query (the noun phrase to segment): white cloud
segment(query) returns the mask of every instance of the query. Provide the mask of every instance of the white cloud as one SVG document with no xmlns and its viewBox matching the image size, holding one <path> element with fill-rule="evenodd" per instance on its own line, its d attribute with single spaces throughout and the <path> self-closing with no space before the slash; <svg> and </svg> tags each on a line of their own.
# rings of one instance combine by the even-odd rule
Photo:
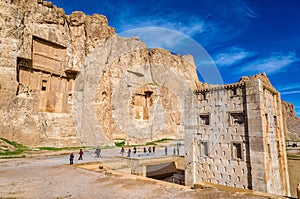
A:
<svg viewBox="0 0 300 199">
<path fill-rule="evenodd" d="M 248 5 L 246 4 L 248 3 L 242 0 L 236 0 L 236 2 L 234 3 L 238 4 L 238 7 L 241 14 L 247 17 L 254 18 L 258 17 L 259 15 Z"/>
<path fill-rule="evenodd" d="M 194 17 L 190 17 L 186 19 L 186 22 L 179 21 L 175 20 L 176 16 L 168 15 L 170 16 L 162 17 L 145 17 L 126 19 L 130 22 L 129 23 L 125 23 L 121 25 L 120 29 L 121 33 L 122 31 L 126 31 L 131 29 L 147 27 L 158 27 L 170 29 L 180 32 L 186 35 L 191 36 L 205 32 L 207 29 L 208 23 L 206 23 L 199 18 Z"/>
<path fill-rule="evenodd" d="M 282 92 L 294 90 L 300 90 L 300 85 L 296 84 L 292 84 L 294 85 L 280 85 L 276 88 L 281 92 Z"/>
<path fill-rule="evenodd" d="M 195 39 L 203 45 L 211 45 L 216 46 L 225 41 L 232 39 L 244 31 L 247 26 L 249 19 L 258 16 L 244 0 L 235 0 L 229 1 L 225 0 L 199 1 L 192 10 L 186 1 L 183 3 L 175 0 L 175 2 L 165 1 L 155 1 L 147 7 L 143 1 L 134 2 L 120 1 L 117 7 L 111 2 L 105 4 L 106 9 L 111 11 L 114 15 L 112 17 L 115 23 L 115 27 L 118 33 L 137 28 L 152 27 L 157 27 L 171 29 L 182 33 Z"/>
<path fill-rule="evenodd" d="M 242 71 L 252 71 L 257 73 L 261 72 L 265 72 L 271 74 L 271 73 L 275 73 L 283 70 L 290 64 L 295 62 L 299 60 L 296 56 L 296 53 L 294 52 L 288 52 L 287 54 L 279 53 L 272 53 L 269 57 L 256 60 L 253 61 L 249 63 L 244 67 Z"/>
<path fill-rule="evenodd" d="M 146 43 L 148 48 L 165 48 L 165 49 L 173 51 L 173 48 L 182 42 L 182 34 L 176 31 L 174 31 L 170 29 L 153 27 L 145 27 L 143 28 L 137 28 L 128 30 L 123 32 L 119 34 L 120 36 L 129 37 L 136 36 L 144 42 Z"/>
<path fill-rule="evenodd" d="M 281 95 L 287 95 L 292 94 L 296 94 L 300 93 L 300 90 L 296 90 L 294 91 L 289 91 L 281 92 Z"/>
<path fill-rule="evenodd" d="M 215 63 L 219 66 L 229 66 L 234 65 L 238 63 L 247 58 L 254 56 L 256 54 L 253 52 L 249 52 L 244 50 L 244 49 L 237 47 L 230 47 L 232 48 L 228 49 L 223 53 L 221 53 L 215 56 Z"/>
</svg>

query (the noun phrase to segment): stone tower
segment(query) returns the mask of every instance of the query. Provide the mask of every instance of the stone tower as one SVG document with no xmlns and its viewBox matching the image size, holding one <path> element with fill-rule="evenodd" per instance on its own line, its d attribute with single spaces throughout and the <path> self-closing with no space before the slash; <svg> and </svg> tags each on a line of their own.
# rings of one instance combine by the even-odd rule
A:
<svg viewBox="0 0 300 199">
<path fill-rule="evenodd" d="M 243 77 L 238 83 L 221 86 L 208 86 L 207 88 L 196 90 L 194 95 L 191 96 L 186 112 L 185 146 L 186 154 L 185 160 L 186 168 L 186 184 L 191 185 L 195 183 L 203 181 L 235 187 L 260 191 L 281 195 L 289 195 L 289 181 L 287 169 L 287 162 L 284 131 L 282 116 L 280 94 L 273 88 L 265 74 L 261 74 L 251 77 Z"/>
</svg>

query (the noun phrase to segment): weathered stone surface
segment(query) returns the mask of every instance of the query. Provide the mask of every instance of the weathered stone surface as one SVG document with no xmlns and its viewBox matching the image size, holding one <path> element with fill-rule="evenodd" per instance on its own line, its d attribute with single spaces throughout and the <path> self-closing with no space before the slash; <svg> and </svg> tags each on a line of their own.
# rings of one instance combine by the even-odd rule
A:
<svg viewBox="0 0 300 199">
<path fill-rule="evenodd" d="M 74 80 L 76 74 L 80 69 L 86 57 L 93 49 L 98 41 L 105 39 L 115 34 L 113 28 L 109 27 L 106 18 L 100 15 L 88 16 L 82 13 L 74 13 L 70 16 L 65 15 L 64 10 L 55 6 L 50 2 L 29 0 L 31 1 L 18 1 L 0 1 L 1 12 L 0 17 L 1 26 L 0 33 L 0 42 L 1 46 L 0 55 L 1 62 L 0 63 L 1 70 L 0 75 L 0 97 L 1 125 L 0 129 L 1 137 L 3 137 L 29 145 L 52 145 L 56 146 L 79 145 L 80 141 L 72 115 L 68 114 L 72 106 L 72 90 L 75 85 Z M 42 42 L 37 42 L 38 45 L 34 45 L 37 40 Z M 50 113 L 46 115 L 45 111 Z"/>
<path fill-rule="evenodd" d="M 182 113 L 184 104 L 183 100 L 187 89 L 193 89 L 197 81 L 195 70 L 195 66 L 188 62 L 180 61 L 186 65 L 185 72 L 187 77 L 183 77 L 183 68 L 181 69 L 174 64 L 178 56 L 174 55 L 167 51 L 160 49 L 154 49 L 149 52 L 145 44 L 135 39 L 126 39 L 115 36 L 103 41 L 87 58 L 83 68 L 76 80 L 75 93 L 76 91 L 76 101 L 85 103 L 75 103 L 73 110 L 78 116 L 77 122 L 84 133 L 84 140 L 89 140 L 89 142 L 94 142 L 94 140 L 108 138 L 109 140 L 120 137 L 125 138 L 131 143 L 139 143 L 165 137 L 183 137 L 183 130 Z M 169 57 L 162 65 L 158 62 L 163 60 L 165 55 Z"/>
<path fill-rule="evenodd" d="M 289 182 L 283 121 L 280 95 L 273 87 L 265 74 L 260 74 L 250 77 L 243 77 L 238 83 L 221 86 L 212 86 L 196 91 L 195 99 L 191 102 L 190 111 L 184 116 L 184 120 L 195 129 L 185 128 L 185 148 L 186 152 L 185 161 L 186 168 L 185 173 L 186 181 L 184 182 L 188 185 L 197 182 L 209 182 L 229 186 L 266 192 L 281 195 L 289 195 Z"/>
<path fill-rule="evenodd" d="M 183 137 L 183 129 L 182 114 L 185 90 L 192 90 L 202 84 L 198 82 L 192 56 L 188 55 L 181 57 L 162 49 L 148 50 L 145 44 L 134 38 L 130 39 L 121 38 L 116 35 L 113 28 L 109 27 L 106 17 L 98 14 L 88 16 L 81 12 L 74 12 L 70 15 L 65 15 L 64 10 L 55 6 L 51 2 L 30 0 L 25 2 L 20 0 L 12 2 L 0 1 L 1 10 L 0 19 L 2 27 L 0 39 L 2 47 L 0 51 L 1 63 L 0 81 L 1 89 L 0 101 L 1 111 L 1 119 L 0 132 L 1 136 L 29 145 L 52 145 L 57 146 L 86 144 L 87 145 L 112 144 L 115 137 L 122 137 L 133 143 L 143 142 L 166 137 Z"/>
<path fill-rule="evenodd" d="M 282 102 L 282 108 L 284 119 L 284 123 L 286 126 L 286 134 L 289 139 L 299 139 L 300 137 L 300 118 L 297 117 L 296 114 L 293 104 L 283 101 Z"/>
</svg>

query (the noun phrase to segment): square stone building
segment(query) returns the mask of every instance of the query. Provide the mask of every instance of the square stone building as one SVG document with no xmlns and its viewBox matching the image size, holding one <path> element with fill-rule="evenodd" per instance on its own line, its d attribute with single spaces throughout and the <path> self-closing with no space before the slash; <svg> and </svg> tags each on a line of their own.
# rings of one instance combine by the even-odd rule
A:
<svg viewBox="0 0 300 199">
<path fill-rule="evenodd" d="M 282 117 L 280 94 L 273 87 L 264 73 L 250 77 L 244 77 L 237 83 L 220 86 L 214 85 L 207 86 L 202 89 L 196 90 L 192 96 L 186 98 L 186 105 L 185 148 L 186 152 L 185 163 L 185 179 L 186 185 L 192 185 L 201 182 L 209 182 L 229 186 L 260 191 L 281 195 L 289 195 L 289 180 L 287 168 L 287 163 L 283 122 Z"/>
</svg>

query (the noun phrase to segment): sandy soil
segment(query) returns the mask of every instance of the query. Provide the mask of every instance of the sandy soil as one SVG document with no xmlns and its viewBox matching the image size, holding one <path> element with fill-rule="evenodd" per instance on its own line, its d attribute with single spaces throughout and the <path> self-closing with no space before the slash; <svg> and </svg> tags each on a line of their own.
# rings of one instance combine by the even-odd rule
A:
<svg viewBox="0 0 300 199">
<path fill-rule="evenodd" d="M 231 193 L 209 188 L 193 190 L 179 185 L 157 181 L 124 176 L 118 176 L 105 172 L 96 172 L 80 168 L 77 159 L 74 165 L 68 165 L 68 155 L 56 156 L 51 156 L 39 155 L 31 158 L 15 159 L 0 159 L 0 198 L 259 198 L 254 196 L 246 196 L 239 193 Z M 91 160 L 87 157 L 85 161 Z"/>
<path fill-rule="evenodd" d="M 288 159 L 288 173 L 289 171 L 290 184 L 291 196 L 296 198 L 297 196 L 297 191 L 296 193 L 297 187 L 297 186 L 300 182 L 300 161 L 299 159 L 295 160 L 291 159 Z"/>
</svg>

